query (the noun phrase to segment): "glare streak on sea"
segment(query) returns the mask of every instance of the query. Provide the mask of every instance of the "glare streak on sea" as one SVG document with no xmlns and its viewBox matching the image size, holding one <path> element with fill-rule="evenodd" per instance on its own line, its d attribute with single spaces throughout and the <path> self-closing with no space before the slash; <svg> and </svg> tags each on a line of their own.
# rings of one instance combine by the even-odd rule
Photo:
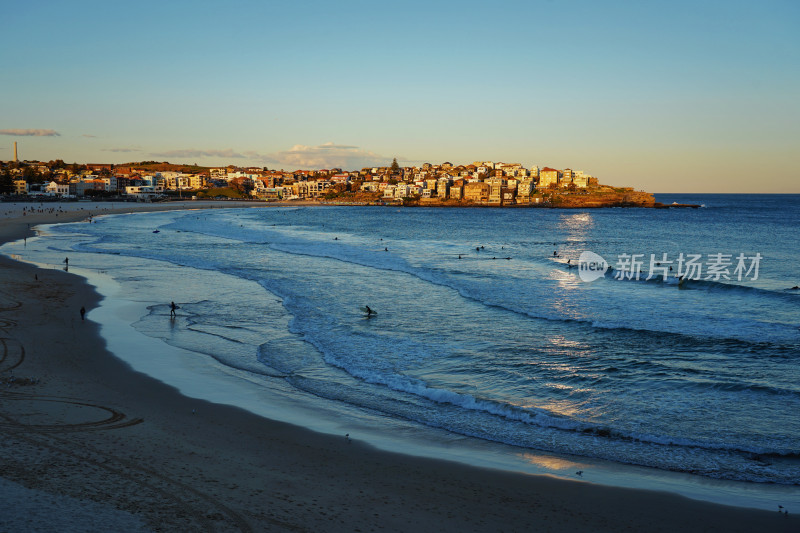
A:
<svg viewBox="0 0 800 533">
<path fill-rule="evenodd" d="M 800 475 L 800 290 L 795 290 L 800 249 L 794 241 L 800 221 L 800 201 L 797 196 L 675 195 L 676 201 L 703 203 L 704 208 L 666 210 L 428 209 L 369 207 L 290 207 L 171 212 L 95 218 L 96 223 L 51 227 L 48 237 L 27 242 L 24 252 L 31 261 L 56 265 L 69 255 L 70 264 L 103 273 L 147 306 L 133 326 L 143 334 L 209 358 L 216 364 L 260 377 L 268 388 L 270 382 L 343 410 L 448 432 L 456 436 L 511 446 L 523 453 L 553 453 L 744 482 L 798 485 Z M 677 268 L 679 255 L 700 254 L 706 264 L 715 253 L 732 256 L 727 278 L 679 281 L 674 275 L 646 280 L 651 256 Z M 583 251 L 593 251 L 614 266 L 622 254 L 641 254 L 644 269 L 639 279 L 616 279 L 614 270 L 595 282 L 582 281 L 576 266 Z M 758 274 L 738 280 L 733 270 L 737 254 L 760 258 Z M 177 319 L 169 319 L 169 301 L 179 304 Z M 6 245 L 3 253 L 22 252 L 18 245 Z M 367 317 L 361 308 L 367 305 L 378 313 Z"/>
</svg>

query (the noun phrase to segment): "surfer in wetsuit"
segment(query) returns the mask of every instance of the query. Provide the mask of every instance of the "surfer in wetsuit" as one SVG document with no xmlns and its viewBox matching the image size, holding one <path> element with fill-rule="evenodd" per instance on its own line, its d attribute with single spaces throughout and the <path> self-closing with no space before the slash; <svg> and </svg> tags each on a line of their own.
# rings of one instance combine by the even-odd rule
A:
<svg viewBox="0 0 800 533">
<path fill-rule="evenodd" d="M 366 312 L 367 312 L 367 316 L 371 316 L 373 313 L 373 312 L 369 306 L 365 306 Z"/>
<path fill-rule="evenodd" d="M 170 315 L 171 317 L 175 317 L 176 315 L 176 311 L 177 307 L 173 300 L 170 305 Z"/>
</svg>

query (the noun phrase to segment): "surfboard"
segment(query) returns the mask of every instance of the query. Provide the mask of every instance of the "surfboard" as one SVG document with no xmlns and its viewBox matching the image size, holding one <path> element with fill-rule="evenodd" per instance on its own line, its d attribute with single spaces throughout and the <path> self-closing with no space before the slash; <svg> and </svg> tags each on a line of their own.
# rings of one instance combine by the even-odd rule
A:
<svg viewBox="0 0 800 533">
<path fill-rule="evenodd" d="M 368 313 L 368 309 L 365 307 L 360 307 L 360 310 L 366 314 Z M 371 314 L 370 312 L 368 316 L 377 315 L 377 312 L 375 310 L 371 310 Z"/>
</svg>

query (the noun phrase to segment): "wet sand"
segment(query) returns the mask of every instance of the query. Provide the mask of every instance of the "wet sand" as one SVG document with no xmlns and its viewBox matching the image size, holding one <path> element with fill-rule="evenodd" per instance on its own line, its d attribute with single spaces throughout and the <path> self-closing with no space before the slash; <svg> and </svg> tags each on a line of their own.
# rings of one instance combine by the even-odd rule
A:
<svg viewBox="0 0 800 533">
<path fill-rule="evenodd" d="M 240 409 L 186 398 L 172 388 L 135 371 L 109 353 L 95 323 L 81 320 L 79 308 L 93 309 L 100 298 L 84 279 L 59 270 L 44 270 L 0 256 L 0 466 L 1 530 L 43 531 L 125 530 L 140 524 L 153 530 L 182 531 L 671 531 L 799 531 L 800 521 L 796 516 L 710 504 L 665 493 L 606 487 L 594 484 L 492 470 L 380 451 L 358 442 L 262 418 Z M 28 225 L 83 220 L 88 214 L 191 207 L 235 207 L 235 202 L 116 205 L 112 211 L 102 203 L 43 204 L 45 209 L 60 207 L 60 211 L 24 215 L 0 202 L 0 243 L 31 235 Z M 21 498 L 36 505 L 8 506 Z M 31 500 L 30 494 L 49 496 Z"/>
</svg>

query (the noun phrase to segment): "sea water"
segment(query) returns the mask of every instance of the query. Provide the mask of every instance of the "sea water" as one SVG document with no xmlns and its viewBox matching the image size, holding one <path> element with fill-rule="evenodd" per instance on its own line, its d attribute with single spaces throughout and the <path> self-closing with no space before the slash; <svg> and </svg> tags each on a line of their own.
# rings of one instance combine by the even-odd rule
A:
<svg viewBox="0 0 800 533">
<path fill-rule="evenodd" d="M 145 303 L 132 325 L 142 334 L 202 356 L 216 367 L 258 377 L 259 386 L 289 391 L 294 401 L 325 402 L 327 408 L 391 425 L 392 421 L 429 428 L 475 442 L 498 443 L 526 453 L 552 453 L 697 475 L 707 478 L 789 486 L 800 484 L 800 292 L 800 248 L 796 241 L 800 218 L 799 195 L 663 195 L 658 201 L 703 204 L 700 209 L 469 209 L 313 206 L 199 210 L 97 217 L 93 222 L 50 227 L 47 238 L 27 242 L 23 255 L 39 263 L 84 268 L 111 277 L 129 299 Z M 610 267 L 601 278 L 588 282 L 579 262 L 584 252 L 597 253 Z M 700 271 L 686 271 L 686 260 L 693 255 Z M 4 253 L 23 253 L 18 243 L 3 247 Z M 177 318 L 170 319 L 169 302 L 179 305 Z M 361 309 L 367 305 L 377 313 L 368 316 Z"/>
</svg>

